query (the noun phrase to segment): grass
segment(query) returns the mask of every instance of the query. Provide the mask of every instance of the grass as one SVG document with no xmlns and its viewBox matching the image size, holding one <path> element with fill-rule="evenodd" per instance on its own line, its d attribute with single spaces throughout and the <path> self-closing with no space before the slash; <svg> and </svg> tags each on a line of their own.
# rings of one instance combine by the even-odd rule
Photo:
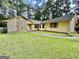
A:
<svg viewBox="0 0 79 59">
<path fill-rule="evenodd" d="M 79 36 L 79 34 L 75 33 L 70 34 L 74 36 Z"/>
<path fill-rule="evenodd" d="M 2 55 L 6 56 L 10 56 L 10 59 L 79 59 L 79 39 L 67 39 L 61 38 L 63 39 L 57 38 L 54 37 L 54 38 L 46 36 L 48 37 L 45 36 L 42 36 L 34 34 L 27 32 L 25 33 L 14 33 L 4 34 L 0 34 L 0 56 L 4 56 Z"/>
</svg>

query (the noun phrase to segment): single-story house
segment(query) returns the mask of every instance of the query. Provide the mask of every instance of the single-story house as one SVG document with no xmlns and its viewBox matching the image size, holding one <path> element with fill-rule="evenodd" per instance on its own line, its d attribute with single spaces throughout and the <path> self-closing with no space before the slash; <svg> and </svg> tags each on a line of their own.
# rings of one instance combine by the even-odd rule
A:
<svg viewBox="0 0 79 59">
<path fill-rule="evenodd" d="M 27 19 L 27 18 L 19 16 L 16 17 L 11 19 L 10 19 L 2 21 L 4 23 L 6 23 L 6 26 L 5 26 L 7 30 L 7 32 L 25 32 L 34 30 L 38 30 L 39 28 L 40 21 L 30 20 Z"/>
<path fill-rule="evenodd" d="M 52 19 L 43 21 L 43 24 L 44 30 L 50 31 L 63 32 L 75 32 L 75 26 L 78 19 L 76 15 L 68 15 L 64 16 Z"/>
<path fill-rule="evenodd" d="M 72 32 L 77 32 L 75 30 L 75 26 L 77 22 L 78 19 L 76 15 L 68 15 L 64 16 L 52 19 L 43 21 L 44 22 L 33 20 L 28 20 L 28 19 L 24 17 L 18 16 L 14 18 L 6 20 L 3 21 L 4 24 L 5 22 L 5 26 L 7 30 L 7 32 L 24 32 L 38 30 L 43 30 L 50 31 L 63 32 L 69 32 L 67 33 Z"/>
</svg>

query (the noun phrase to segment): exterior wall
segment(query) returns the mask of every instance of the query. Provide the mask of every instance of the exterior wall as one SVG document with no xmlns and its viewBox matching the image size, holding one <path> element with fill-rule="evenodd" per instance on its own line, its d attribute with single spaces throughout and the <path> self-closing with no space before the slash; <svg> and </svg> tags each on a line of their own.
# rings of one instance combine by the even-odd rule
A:
<svg viewBox="0 0 79 59">
<path fill-rule="evenodd" d="M 17 23 L 16 25 L 16 19 L 11 19 L 7 21 L 7 32 L 16 32 L 17 30 L 17 25 L 16 27 Z"/>
<path fill-rule="evenodd" d="M 25 32 L 29 30 L 27 23 L 28 21 L 22 18 L 17 18 L 17 22 L 16 20 L 17 26 L 17 31 L 20 32 Z"/>
<path fill-rule="evenodd" d="M 33 30 L 32 25 L 33 24 L 29 24 L 27 25 L 28 31 L 32 31 Z"/>
<path fill-rule="evenodd" d="M 70 32 L 77 32 L 75 30 L 75 26 L 77 22 L 78 18 L 77 20 L 77 16 L 74 16 L 70 22 Z"/>
<path fill-rule="evenodd" d="M 32 30 L 38 30 L 38 29 L 37 27 L 36 29 L 34 24 L 32 24 Z"/>
<path fill-rule="evenodd" d="M 58 31 L 61 32 L 69 32 L 69 21 L 65 21 L 63 22 L 59 22 L 58 25 Z"/>
<path fill-rule="evenodd" d="M 44 29 L 48 31 L 53 31 L 64 32 L 68 32 L 69 30 L 69 21 L 66 21 L 62 22 L 58 22 L 58 24 L 57 28 L 52 28 L 50 27 L 50 23 L 45 23 L 45 28 Z"/>
<path fill-rule="evenodd" d="M 39 28 L 39 30 L 44 31 L 42 30 L 46 30 L 43 28 Z"/>
<path fill-rule="evenodd" d="M 45 23 L 45 25 L 44 29 L 48 31 L 58 31 L 58 28 L 52 28 L 50 27 L 50 23 Z"/>
</svg>

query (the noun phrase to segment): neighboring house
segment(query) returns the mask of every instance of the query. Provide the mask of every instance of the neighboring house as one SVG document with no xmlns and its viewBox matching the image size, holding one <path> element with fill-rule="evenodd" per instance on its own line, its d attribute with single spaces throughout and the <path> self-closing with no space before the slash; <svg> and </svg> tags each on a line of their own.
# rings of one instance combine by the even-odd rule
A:
<svg viewBox="0 0 79 59">
<path fill-rule="evenodd" d="M 63 32 L 75 32 L 75 25 L 77 21 L 77 16 L 75 15 L 76 16 L 72 15 L 67 15 L 62 17 L 61 17 L 48 20 L 44 21 L 43 22 L 44 30 L 50 31 Z"/>
</svg>

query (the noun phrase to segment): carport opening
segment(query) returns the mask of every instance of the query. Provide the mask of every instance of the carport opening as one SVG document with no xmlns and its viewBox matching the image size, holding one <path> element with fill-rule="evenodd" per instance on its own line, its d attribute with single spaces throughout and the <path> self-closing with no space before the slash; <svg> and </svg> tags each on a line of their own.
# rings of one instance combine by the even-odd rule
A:
<svg viewBox="0 0 79 59">
<path fill-rule="evenodd" d="M 0 22 L 0 33 L 7 33 L 7 22 Z"/>
</svg>

